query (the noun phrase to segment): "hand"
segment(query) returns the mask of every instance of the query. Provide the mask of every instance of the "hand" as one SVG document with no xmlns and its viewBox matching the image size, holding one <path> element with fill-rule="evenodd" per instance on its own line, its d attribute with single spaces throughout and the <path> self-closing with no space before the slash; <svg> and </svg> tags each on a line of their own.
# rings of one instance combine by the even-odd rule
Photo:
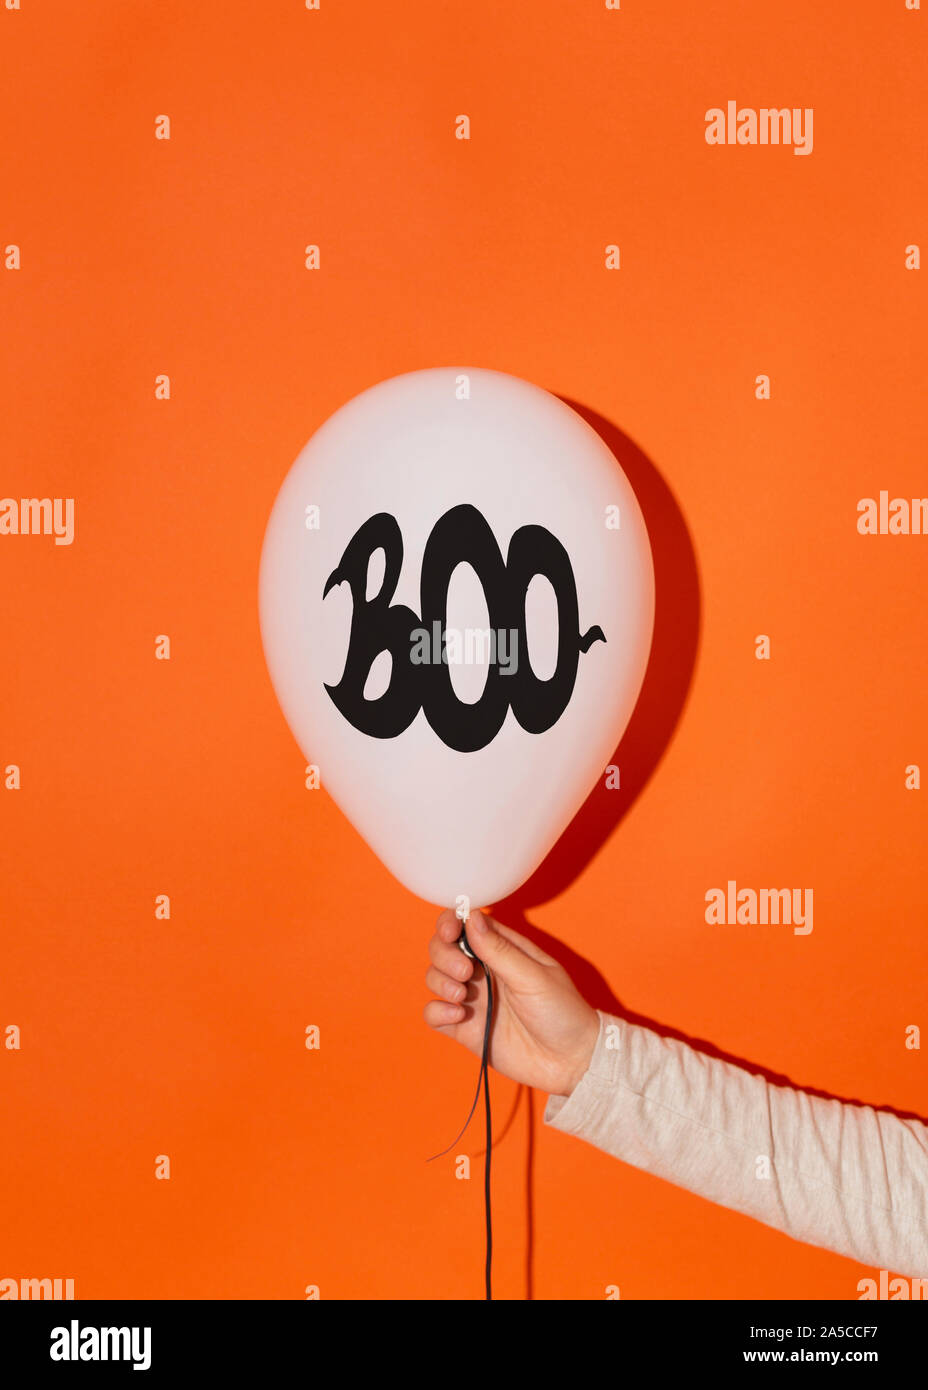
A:
<svg viewBox="0 0 928 1390">
<path fill-rule="evenodd" d="M 466 928 L 471 949 L 489 968 L 494 979 L 495 1015 L 491 1032 L 489 1060 L 495 1070 L 515 1081 L 560 1096 L 568 1096 L 587 1070 L 599 1032 L 599 1015 L 582 997 L 561 965 L 520 934 L 477 911 L 471 911 Z M 426 974 L 426 985 L 437 996 L 424 1007 L 427 1025 L 463 1044 L 479 1057 L 482 1051 L 487 991 L 484 970 L 456 945 L 462 924 L 450 908 L 441 914 L 428 948 L 432 964 Z"/>
</svg>

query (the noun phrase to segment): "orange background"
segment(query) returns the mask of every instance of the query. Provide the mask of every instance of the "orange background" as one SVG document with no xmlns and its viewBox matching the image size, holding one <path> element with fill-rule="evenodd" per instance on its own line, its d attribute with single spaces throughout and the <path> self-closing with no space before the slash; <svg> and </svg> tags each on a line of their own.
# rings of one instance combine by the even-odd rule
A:
<svg viewBox="0 0 928 1390">
<path fill-rule="evenodd" d="M 445 363 L 494 367 L 524 377 L 597 413 L 641 491 L 659 562 L 656 661 L 622 752 L 622 816 L 593 807 L 503 919 L 562 941 L 591 995 L 810 1088 L 925 1115 L 928 1063 L 903 1037 L 925 1014 L 925 791 L 905 791 L 904 766 L 924 761 L 926 538 L 858 536 L 859 497 L 924 495 L 925 274 L 904 269 L 905 245 L 926 238 L 924 15 L 893 3 L 627 0 L 613 13 L 600 0 L 326 1 L 94 2 L 0 10 L 0 244 L 21 246 L 22 270 L 0 270 L 2 494 L 75 497 L 76 542 L 0 536 L 4 617 L 0 764 L 22 766 L 22 790 L 1 792 L 3 859 L 0 1027 L 21 1026 L 22 1051 L 0 1050 L 0 1277 L 74 1277 L 77 1297 L 304 1298 L 469 1298 L 482 1296 L 481 1120 L 458 1148 L 474 1156 L 472 1180 L 455 1180 L 453 1157 L 425 1164 L 460 1128 L 476 1081 L 476 1061 L 423 1026 L 425 951 L 436 913 L 392 880 L 323 792 L 311 794 L 263 665 L 255 606 L 259 546 L 278 484 L 308 436 L 344 401 L 388 375 Z M 616 1283 L 625 1298 L 854 1297 L 865 1270 L 661 1183 L 541 1124 L 544 1100 L 497 1079 L 495 1149 L 496 1294 L 508 1298 L 600 1299 Z M 706 145 L 704 114 L 726 104 L 814 107 L 815 152 Z M 814 888 L 815 930 L 706 926 L 704 893 L 732 878 L 742 885 Z M 622 270 L 604 270 L 604 246 L 621 245 Z M 771 635 L 772 661 L 754 659 L 756 634 Z M 156 894 L 171 894 L 171 921 L 154 919 Z M 153 659 L 157 634 L 171 635 L 172 660 Z M 156 374 L 171 375 L 172 400 L 155 400 Z M 303 268 L 306 244 L 321 245 L 321 270 Z M 171 141 L 154 140 L 156 115 L 171 116 Z M 755 400 L 757 374 L 772 376 L 772 400 Z M 171 1156 L 171 1181 L 154 1180 L 156 1155 Z M 306 1025 L 321 1027 L 322 1049 L 305 1050 Z M 473 122 L 470 142 L 453 138 L 460 113 Z"/>
</svg>

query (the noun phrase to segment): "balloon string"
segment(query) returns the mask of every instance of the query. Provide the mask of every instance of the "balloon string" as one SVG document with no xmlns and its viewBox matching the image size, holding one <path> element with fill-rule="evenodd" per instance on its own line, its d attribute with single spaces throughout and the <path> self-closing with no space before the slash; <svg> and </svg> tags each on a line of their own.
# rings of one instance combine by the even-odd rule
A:
<svg viewBox="0 0 928 1390">
<path fill-rule="evenodd" d="M 491 1174 L 492 1130 L 488 1067 L 488 1057 L 491 1021 L 493 1012 L 493 989 L 491 973 L 485 963 L 481 962 L 485 972 L 487 987 L 487 1006 L 481 1066 L 484 1084 L 486 1145 L 485 1150 L 484 1194 L 485 1200 L 485 1238 L 486 1248 L 485 1271 L 485 1294 L 487 1302 L 492 1300 L 491 1276 L 492 1256 L 492 1226 L 490 1178 Z"/>
<path fill-rule="evenodd" d="M 484 1079 L 483 1064 L 481 1060 L 476 1092 L 466 1120 L 460 1132 L 446 1149 L 425 1160 L 430 1163 L 436 1159 L 445 1156 L 456 1146 L 467 1130 L 473 1117 L 479 1100 Z"/>
<path fill-rule="evenodd" d="M 491 1271 L 492 1265 L 491 1159 L 492 1149 L 492 1124 L 488 1069 L 489 1063 L 489 1045 L 494 1001 L 491 971 L 484 962 L 475 957 L 484 969 L 487 987 L 487 1002 L 480 1067 L 475 1095 L 465 1123 L 459 1134 L 446 1149 L 430 1157 L 427 1162 L 446 1155 L 456 1146 L 468 1128 L 475 1112 L 482 1088 L 485 1102 L 485 1123 L 486 1135 L 484 1177 L 485 1224 L 486 1244 L 485 1279 L 486 1301 L 492 1301 Z"/>
</svg>

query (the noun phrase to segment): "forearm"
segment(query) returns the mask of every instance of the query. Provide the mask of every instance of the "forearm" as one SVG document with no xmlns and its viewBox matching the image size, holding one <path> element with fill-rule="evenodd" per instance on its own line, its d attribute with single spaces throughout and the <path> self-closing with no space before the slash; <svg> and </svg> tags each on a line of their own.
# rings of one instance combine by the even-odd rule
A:
<svg viewBox="0 0 928 1390">
<path fill-rule="evenodd" d="M 928 1126 L 890 1114 L 769 1084 L 765 1079 L 644 1028 L 601 1013 L 600 1031 L 589 1070 L 568 1099 L 550 1097 L 545 1113 L 545 1122 L 582 1138 L 622 1160 L 803 1240 L 874 1266 L 917 1277 L 928 1277 Z"/>
</svg>

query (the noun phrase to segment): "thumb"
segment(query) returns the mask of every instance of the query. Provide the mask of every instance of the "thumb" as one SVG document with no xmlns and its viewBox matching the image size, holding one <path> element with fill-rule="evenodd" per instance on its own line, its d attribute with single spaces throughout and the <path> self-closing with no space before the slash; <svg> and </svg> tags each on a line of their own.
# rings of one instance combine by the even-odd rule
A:
<svg viewBox="0 0 928 1390">
<path fill-rule="evenodd" d="M 539 962 L 522 950 L 516 942 L 500 933 L 492 919 L 478 910 L 471 910 L 465 925 L 467 938 L 473 952 L 499 979 L 512 988 L 525 990 L 537 987 L 544 968 Z"/>
</svg>

